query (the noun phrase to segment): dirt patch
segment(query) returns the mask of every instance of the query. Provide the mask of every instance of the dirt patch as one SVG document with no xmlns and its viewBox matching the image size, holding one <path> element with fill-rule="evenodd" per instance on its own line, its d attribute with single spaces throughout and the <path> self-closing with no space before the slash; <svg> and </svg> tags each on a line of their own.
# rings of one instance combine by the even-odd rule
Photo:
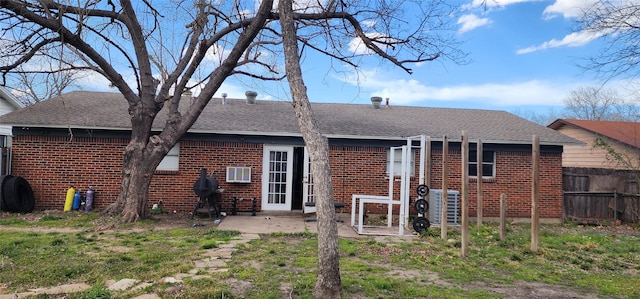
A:
<svg viewBox="0 0 640 299">
<path fill-rule="evenodd" d="M 491 286 L 485 285 L 480 282 L 474 282 L 467 286 L 468 289 L 478 289 L 493 293 L 499 294 L 506 299 L 533 298 L 556 299 L 578 298 L 587 299 L 596 299 L 599 297 L 581 293 L 569 287 L 533 282 L 518 281 L 511 286 Z"/>
<path fill-rule="evenodd" d="M 249 282 L 235 279 L 236 278 L 230 278 L 226 280 L 226 284 L 230 287 L 230 292 L 235 296 L 240 296 L 246 292 L 248 290 L 252 288 L 253 284 Z"/>
</svg>

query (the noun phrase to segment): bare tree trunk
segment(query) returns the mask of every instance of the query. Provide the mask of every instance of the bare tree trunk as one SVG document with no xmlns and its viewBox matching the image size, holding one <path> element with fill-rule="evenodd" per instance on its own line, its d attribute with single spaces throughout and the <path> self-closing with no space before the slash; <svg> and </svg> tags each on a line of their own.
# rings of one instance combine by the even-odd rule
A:
<svg viewBox="0 0 640 299">
<path fill-rule="evenodd" d="M 122 217 L 121 222 L 134 222 L 140 219 L 144 219 L 148 217 L 147 204 L 149 187 L 156 168 L 170 147 L 165 146 L 176 142 L 164 141 L 157 136 L 150 136 L 151 126 L 158 109 L 152 105 L 153 101 L 153 94 L 146 99 L 147 106 L 144 104 L 145 100 L 143 97 L 137 105 L 130 106 L 130 110 L 139 110 L 132 119 L 132 128 L 131 139 L 123 154 L 122 175 L 120 190 L 118 197 L 114 203 L 107 207 L 105 214 Z"/>
<path fill-rule="evenodd" d="M 303 138 L 308 149 L 312 165 L 312 173 L 316 195 L 318 239 L 318 271 L 316 283 L 313 294 L 317 298 L 340 298 L 341 282 L 339 268 L 338 234 L 333 196 L 334 192 L 331 180 L 331 172 L 329 162 L 329 150 L 327 138 L 321 134 L 314 118 L 308 98 L 300 66 L 300 59 L 298 54 L 297 37 L 293 19 L 292 0 L 284 0 L 279 2 L 281 19 L 286 71 L 293 99 L 293 106 Z"/>
<path fill-rule="evenodd" d="M 122 217 L 121 222 L 134 222 L 140 219 L 144 219 L 148 217 L 147 202 L 149 188 L 156 166 L 148 159 L 142 159 L 144 144 L 137 144 L 133 141 L 131 141 L 124 154 L 121 185 L 119 195 L 115 202 L 106 209 L 105 213 L 111 215 L 118 215 Z"/>
<path fill-rule="evenodd" d="M 194 107 L 201 107 L 196 111 L 191 111 L 181 115 L 177 110 L 179 99 L 175 99 L 172 103 L 174 111 L 170 110 L 169 119 L 162 133 L 158 135 L 151 136 L 152 123 L 165 104 L 156 100 L 157 85 L 151 71 L 146 71 L 140 76 L 142 82 L 139 97 L 132 93 L 123 93 L 128 102 L 132 125 L 131 140 L 125 150 L 123 159 L 122 178 L 119 195 L 115 202 L 108 207 L 105 212 L 110 215 L 121 215 L 121 222 L 132 222 L 148 217 L 147 203 L 149 187 L 156 168 L 171 148 L 187 131 L 200 115 L 205 106 L 222 83 L 232 72 L 238 61 L 263 27 L 273 5 L 273 0 L 263 0 L 260 5 L 258 12 L 252 22 L 248 24 L 238 39 L 237 43 L 223 64 L 212 73 L 211 79 L 202 90 L 197 103 Z M 145 69 L 150 69 L 149 61 L 143 59 Z M 149 58 L 148 54 L 143 50 L 143 58 Z M 136 16 L 131 10 L 130 15 Z M 129 4 L 127 8 L 132 9 Z"/>
</svg>

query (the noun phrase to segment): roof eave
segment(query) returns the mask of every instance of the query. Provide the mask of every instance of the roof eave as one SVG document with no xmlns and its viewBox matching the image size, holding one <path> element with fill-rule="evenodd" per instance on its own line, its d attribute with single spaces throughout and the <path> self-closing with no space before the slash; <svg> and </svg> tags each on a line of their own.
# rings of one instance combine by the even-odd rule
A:
<svg viewBox="0 0 640 299">
<path fill-rule="evenodd" d="M 252 135 L 276 137 L 302 137 L 302 133 L 282 132 L 250 131 L 220 131 L 196 129 L 187 131 L 190 133 L 201 134 L 239 135 Z M 325 134 L 326 138 L 335 139 L 370 140 L 399 141 L 406 141 L 408 137 L 416 137 L 414 136 L 390 136 L 358 135 Z M 481 139 L 484 144 L 506 144 L 529 145 L 533 142 L 522 140 L 508 140 L 486 139 Z M 131 127 L 110 127 L 88 126 L 74 126 L 73 129 L 90 130 L 131 130 Z M 56 125 L 47 125 L 21 124 L 7 124 L 16 127 L 33 127 L 57 129 L 68 129 L 70 126 Z M 579 145 L 584 145 L 584 142 L 541 141 L 540 144 L 550 146 Z M 442 142 L 444 137 L 431 137 L 430 140 L 433 141 Z M 461 137 L 447 139 L 451 142 L 461 142 Z M 153 128 L 154 131 L 158 131 L 162 128 Z M 469 140 L 473 142 L 475 140 Z"/>
<path fill-rule="evenodd" d="M 26 107 L 22 103 L 18 101 L 16 97 L 12 94 L 5 88 L 1 86 L 0 87 L 0 97 L 5 99 L 13 106 L 17 109 L 20 109 Z"/>
</svg>

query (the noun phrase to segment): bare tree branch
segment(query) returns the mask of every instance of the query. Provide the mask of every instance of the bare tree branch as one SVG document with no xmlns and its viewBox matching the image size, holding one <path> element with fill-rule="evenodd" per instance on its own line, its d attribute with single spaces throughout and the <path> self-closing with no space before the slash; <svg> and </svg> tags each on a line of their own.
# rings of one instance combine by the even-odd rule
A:
<svg viewBox="0 0 640 299">
<path fill-rule="evenodd" d="M 640 73 L 640 48 L 637 42 L 640 38 L 640 5 L 637 1 L 623 0 L 619 1 L 601 0 L 588 7 L 582 14 L 577 24 L 576 32 L 589 32 L 595 36 L 600 36 L 605 40 L 603 48 L 598 54 L 588 59 L 582 65 L 585 69 L 594 71 L 606 80 L 619 76 L 630 77 L 637 77 Z"/>
<path fill-rule="evenodd" d="M 186 133 L 228 76 L 239 75 L 264 80 L 284 80 L 281 16 L 271 0 L 261 2 L 257 9 L 253 0 L 220 1 L 199 0 L 191 1 L 179 0 L 153 1 L 109 0 L 75 1 L 58 0 L 0 0 L 0 43 L 5 51 L 0 59 L 0 72 L 6 82 L 20 74 L 50 74 L 63 75 L 70 70 L 90 71 L 107 79 L 127 100 L 132 128 L 130 142 L 124 151 L 122 180 L 118 199 L 107 212 L 114 214 L 119 212 L 127 222 L 145 216 L 146 195 L 154 169 L 175 143 Z M 455 7 L 442 0 L 427 1 L 415 0 L 318 0 L 313 1 L 295 1 L 289 13 L 300 45 L 299 56 L 312 52 L 326 55 L 330 66 L 337 62 L 357 68 L 371 57 L 386 61 L 410 73 L 417 62 L 445 59 L 464 64 L 465 54 L 459 50 L 455 35 Z M 159 113 L 168 113 L 167 122 L 157 136 L 151 126 Z M 196 97 L 187 105 L 180 105 L 180 94 L 190 88 L 197 88 Z M 55 61 L 50 69 L 28 68 L 42 60 Z M 67 82 L 60 76 L 59 83 Z"/>
</svg>

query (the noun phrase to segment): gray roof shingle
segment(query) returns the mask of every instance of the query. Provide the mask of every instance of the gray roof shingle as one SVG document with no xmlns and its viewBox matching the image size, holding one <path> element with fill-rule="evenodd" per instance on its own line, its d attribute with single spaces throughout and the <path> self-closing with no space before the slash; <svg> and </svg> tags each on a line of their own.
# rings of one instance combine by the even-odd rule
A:
<svg viewBox="0 0 640 299">
<path fill-rule="evenodd" d="M 393 106 L 374 109 L 370 105 L 358 104 L 312 103 L 313 112 L 322 133 L 329 137 L 341 137 L 357 139 L 399 139 L 423 134 L 438 139 L 446 135 L 452 140 L 459 139 L 462 130 L 466 130 L 470 139 L 482 138 L 484 142 L 530 144 L 534 134 L 539 135 L 542 144 L 571 144 L 579 142 L 554 130 L 526 120 L 504 111 L 471 109 L 435 108 L 404 106 Z M 56 128 L 127 129 L 131 128 L 126 102 L 121 94 L 114 93 L 75 91 L 25 108 L 0 117 L 0 123 L 18 126 L 49 127 Z M 213 98 L 189 132 L 199 133 L 232 133 L 262 135 L 299 136 L 300 134 L 291 103 L 286 101 L 270 101 L 258 100 L 254 105 L 246 104 L 244 99 L 227 99 L 227 105 L 222 105 L 220 98 Z M 153 125 L 157 128 L 163 127 L 165 117 L 161 114 Z"/>
</svg>

